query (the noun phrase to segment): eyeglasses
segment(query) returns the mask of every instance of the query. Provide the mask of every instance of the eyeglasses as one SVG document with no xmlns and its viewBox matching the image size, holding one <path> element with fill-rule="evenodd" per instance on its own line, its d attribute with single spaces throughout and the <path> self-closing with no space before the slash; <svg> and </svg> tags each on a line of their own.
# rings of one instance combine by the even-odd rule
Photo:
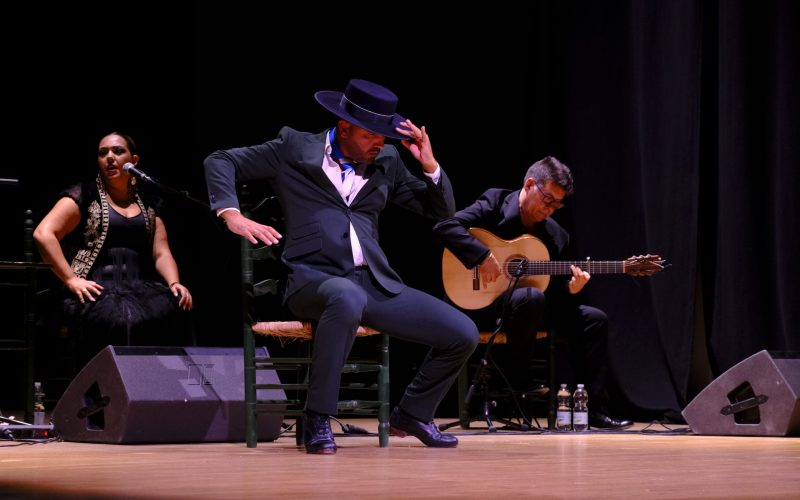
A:
<svg viewBox="0 0 800 500">
<path fill-rule="evenodd" d="M 550 194 L 546 193 L 541 187 L 535 179 L 533 179 L 535 186 L 541 195 L 543 203 L 548 207 L 557 210 L 564 207 L 563 199 L 557 199 Z"/>
</svg>

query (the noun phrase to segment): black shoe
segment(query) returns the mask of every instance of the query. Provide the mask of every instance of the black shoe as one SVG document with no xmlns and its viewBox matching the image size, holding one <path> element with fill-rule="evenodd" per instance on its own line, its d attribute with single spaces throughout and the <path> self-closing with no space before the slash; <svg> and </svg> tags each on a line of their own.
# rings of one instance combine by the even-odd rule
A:
<svg viewBox="0 0 800 500">
<path fill-rule="evenodd" d="M 308 410 L 303 417 L 303 440 L 307 453 L 314 454 L 335 454 L 337 448 L 330 425 L 330 420 L 328 415 L 324 415 Z"/>
<path fill-rule="evenodd" d="M 600 412 L 591 412 L 589 418 L 589 424 L 591 428 L 610 429 L 621 429 L 633 425 L 632 420 L 620 420 Z"/>
<path fill-rule="evenodd" d="M 458 443 L 458 439 L 454 436 L 441 433 L 438 428 L 433 422 L 424 423 L 417 419 L 408 415 L 397 407 L 393 411 L 390 417 L 390 434 L 394 436 L 403 437 L 410 435 L 416 437 L 427 446 L 432 447 L 444 447 L 442 448 L 456 447 Z"/>
</svg>

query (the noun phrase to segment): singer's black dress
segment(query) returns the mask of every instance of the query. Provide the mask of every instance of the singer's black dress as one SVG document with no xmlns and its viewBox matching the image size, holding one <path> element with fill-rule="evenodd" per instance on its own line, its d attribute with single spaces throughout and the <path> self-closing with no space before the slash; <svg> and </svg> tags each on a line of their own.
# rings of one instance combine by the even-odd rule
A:
<svg viewBox="0 0 800 500">
<path fill-rule="evenodd" d="M 84 183 L 65 190 L 59 195 L 72 198 L 80 207 L 81 221 L 77 228 L 62 241 L 66 256 L 76 274 L 101 284 L 104 288 L 94 303 L 87 300 L 82 304 L 75 295 L 67 292 L 63 305 L 66 322 L 76 333 L 80 356 L 85 362 L 107 345 L 191 345 L 191 334 L 178 334 L 186 330 L 176 298 L 156 271 L 152 255 L 152 246 L 156 215 L 160 207 L 158 200 L 137 195 L 137 203 L 143 208 L 139 215 L 128 218 L 116 212 L 106 201 L 102 185 L 99 180 L 94 183 Z"/>
</svg>

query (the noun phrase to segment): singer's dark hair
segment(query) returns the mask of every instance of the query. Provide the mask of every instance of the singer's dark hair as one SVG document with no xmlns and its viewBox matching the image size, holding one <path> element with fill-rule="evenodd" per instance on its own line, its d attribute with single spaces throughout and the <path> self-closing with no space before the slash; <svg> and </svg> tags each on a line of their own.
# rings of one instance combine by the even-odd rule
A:
<svg viewBox="0 0 800 500">
<path fill-rule="evenodd" d="M 135 142 L 131 136 L 127 134 L 115 131 L 113 131 L 102 136 L 105 137 L 112 135 L 116 135 L 123 138 L 126 142 L 128 147 L 129 152 L 133 155 L 138 154 L 138 150 L 137 146 Z"/>
</svg>

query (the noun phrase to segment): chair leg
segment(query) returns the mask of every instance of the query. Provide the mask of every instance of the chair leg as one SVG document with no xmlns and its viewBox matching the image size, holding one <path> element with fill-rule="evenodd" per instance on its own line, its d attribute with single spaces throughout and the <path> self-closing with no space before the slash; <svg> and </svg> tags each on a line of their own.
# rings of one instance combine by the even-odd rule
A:
<svg viewBox="0 0 800 500">
<path fill-rule="evenodd" d="M 555 431 L 556 425 L 556 401 L 558 385 L 556 380 L 557 376 L 556 363 L 556 342 L 554 329 L 550 329 L 548 333 L 548 380 L 549 384 L 548 401 L 548 428 Z"/>
<path fill-rule="evenodd" d="M 255 387 L 256 379 L 255 356 L 255 344 L 253 334 L 247 326 L 244 326 L 244 370 L 245 404 L 245 424 L 247 448 L 253 448 L 257 447 L 258 435 L 256 409 L 257 396 Z"/>
<path fill-rule="evenodd" d="M 298 416 L 295 420 L 295 428 L 296 446 L 303 446 L 303 431 L 304 429 L 302 416 Z"/>
<path fill-rule="evenodd" d="M 381 339 L 379 348 L 380 352 L 381 365 L 379 373 L 378 388 L 378 396 L 380 404 L 378 415 L 379 446 L 383 448 L 389 446 L 389 440 L 390 428 L 389 424 L 390 410 L 390 384 L 389 355 L 389 336 L 385 333 L 380 333 Z"/>
<path fill-rule="evenodd" d="M 458 375 L 457 383 L 459 416 L 462 429 L 469 429 L 470 417 L 469 409 L 465 401 L 468 389 L 468 366 L 466 363 Z"/>
<path fill-rule="evenodd" d="M 303 414 L 305 414 L 307 407 L 307 399 L 305 396 L 310 383 L 310 364 L 303 368 L 299 367 L 294 371 L 294 382 L 301 386 L 305 386 L 305 389 L 296 389 L 294 398 L 300 400 L 305 400 L 303 407 Z M 304 435 L 303 415 L 297 415 L 295 419 L 295 438 L 296 444 L 299 448 L 304 445 L 303 433 Z M 304 355 L 307 359 L 311 359 L 312 353 L 312 342 L 306 342 Z"/>
</svg>

